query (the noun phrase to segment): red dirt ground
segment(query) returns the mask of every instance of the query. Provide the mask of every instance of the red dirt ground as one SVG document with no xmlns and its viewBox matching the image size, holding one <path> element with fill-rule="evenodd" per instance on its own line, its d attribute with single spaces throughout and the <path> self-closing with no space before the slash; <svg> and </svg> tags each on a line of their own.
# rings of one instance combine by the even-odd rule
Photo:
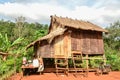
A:
<svg viewBox="0 0 120 80">
<path fill-rule="evenodd" d="M 77 75 L 77 76 L 76 78 L 73 74 L 69 74 L 69 76 L 63 75 L 58 75 L 57 77 L 55 73 L 45 73 L 42 75 L 37 75 L 39 74 L 33 75 L 31 75 L 22 77 L 22 75 L 21 74 L 17 74 L 11 77 L 9 80 L 120 80 L 120 72 L 111 72 L 108 74 L 106 74 L 98 76 L 95 75 L 94 72 L 89 72 L 88 75 L 88 77 L 84 77 L 81 75 Z"/>
</svg>

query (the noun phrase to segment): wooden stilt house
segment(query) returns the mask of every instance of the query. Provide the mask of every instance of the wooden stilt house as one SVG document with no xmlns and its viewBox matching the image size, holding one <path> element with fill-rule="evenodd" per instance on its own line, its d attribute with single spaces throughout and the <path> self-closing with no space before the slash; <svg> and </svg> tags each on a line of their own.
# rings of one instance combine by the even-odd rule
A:
<svg viewBox="0 0 120 80">
<path fill-rule="evenodd" d="M 72 53 L 81 53 L 86 57 L 82 59 L 86 59 L 87 65 L 87 69 L 88 67 L 88 60 L 92 58 L 88 56 L 95 55 L 100 55 L 103 57 L 99 58 L 95 58 L 98 59 L 105 59 L 104 52 L 103 40 L 102 35 L 103 32 L 107 32 L 107 31 L 96 25 L 90 22 L 86 21 L 78 20 L 74 20 L 66 17 L 66 18 L 54 16 L 51 16 L 51 21 L 49 29 L 49 33 L 45 36 L 29 44 L 27 47 L 28 48 L 32 46 L 34 46 L 34 53 L 38 56 L 42 56 L 44 58 L 55 58 L 56 55 L 61 55 L 63 57 L 70 58 L 72 57 Z"/>
</svg>

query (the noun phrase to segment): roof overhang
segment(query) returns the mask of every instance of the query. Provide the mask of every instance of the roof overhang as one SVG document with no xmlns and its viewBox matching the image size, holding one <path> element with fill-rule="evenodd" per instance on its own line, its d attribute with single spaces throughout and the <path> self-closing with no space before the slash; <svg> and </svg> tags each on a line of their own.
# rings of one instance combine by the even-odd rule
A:
<svg viewBox="0 0 120 80">
<path fill-rule="evenodd" d="M 26 49 L 27 49 L 35 45 L 35 43 L 39 42 L 39 43 L 44 40 L 47 40 L 49 44 L 50 43 L 51 43 L 55 37 L 63 34 L 67 29 L 65 28 L 57 28 L 57 29 L 51 32 L 45 36 L 38 39 L 28 45 L 27 45 Z"/>
</svg>

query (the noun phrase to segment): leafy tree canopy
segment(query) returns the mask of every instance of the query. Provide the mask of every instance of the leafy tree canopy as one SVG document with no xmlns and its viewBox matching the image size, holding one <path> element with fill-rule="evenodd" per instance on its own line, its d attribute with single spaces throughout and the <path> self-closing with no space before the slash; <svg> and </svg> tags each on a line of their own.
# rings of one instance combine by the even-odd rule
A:
<svg viewBox="0 0 120 80">
<path fill-rule="evenodd" d="M 104 36 L 104 40 L 110 48 L 120 50 L 120 21 L 116 21 L 118 22 L 114 22 L 113 24 L 110 24 L 110 26 L 106 28 L 109 32 L 108 33 L 108 34 Z"/>
</svg>

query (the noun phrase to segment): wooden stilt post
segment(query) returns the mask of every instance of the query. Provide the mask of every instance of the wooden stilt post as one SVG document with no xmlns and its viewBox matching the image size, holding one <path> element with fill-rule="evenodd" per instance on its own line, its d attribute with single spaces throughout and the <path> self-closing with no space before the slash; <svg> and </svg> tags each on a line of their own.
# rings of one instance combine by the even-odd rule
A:
<svg viewBox="0 0 120 80">
<path fill-rule="evenodd" d="M 86 71 L 87 75 L 85 76 L 88 76 L 89 68 L 88 63 L 89 65 L 88 60 L 88 54 L 86 54 Z"/>
<path fill-rule="evenodd" d="M 88 54 L 86 54 L 86 68 L 88 69 L 89 68 L 88 63 Z"/>
<path fill-rule="evenodd" d="M 104 65 L 106 65 L 106 58 L 104 53 L 103 56 Z"/>
</svg>

